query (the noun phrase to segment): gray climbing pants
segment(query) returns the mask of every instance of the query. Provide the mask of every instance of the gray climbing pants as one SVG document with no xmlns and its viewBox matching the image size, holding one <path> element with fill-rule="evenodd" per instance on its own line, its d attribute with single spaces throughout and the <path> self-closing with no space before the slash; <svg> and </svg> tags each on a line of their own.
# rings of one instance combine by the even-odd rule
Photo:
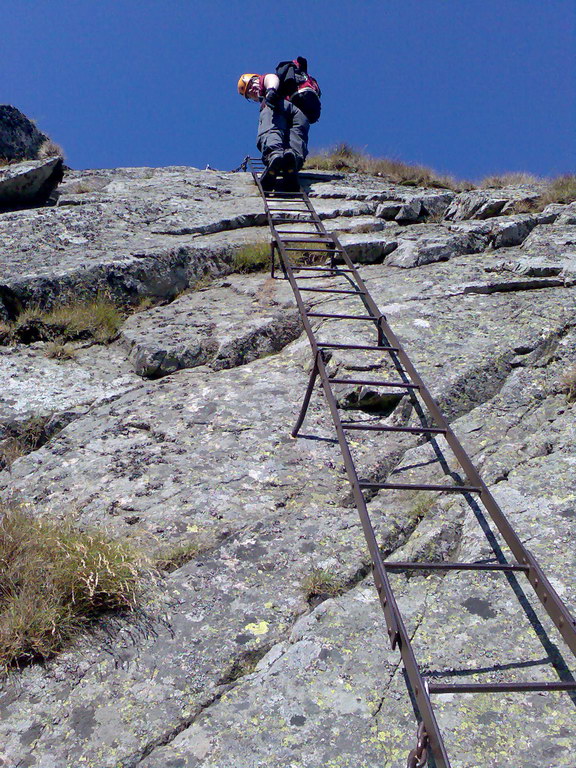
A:
<svg viewBox="0 0 576 768">
<path fill-rule="evenodd" d="M 296 158 L 296 165 L 297 171 L 301 168 L 308 153 L 308 137 L 310 124 L 303 112 L 288 101 L 283 100 L 273 111 L 264 101 L 260 111 L 257 140 L 257 146 L 262 155 L 263 160 L 266 164 L 274 155 L 282 155 L 285 149 L 291 149 Z"/>
</svg>

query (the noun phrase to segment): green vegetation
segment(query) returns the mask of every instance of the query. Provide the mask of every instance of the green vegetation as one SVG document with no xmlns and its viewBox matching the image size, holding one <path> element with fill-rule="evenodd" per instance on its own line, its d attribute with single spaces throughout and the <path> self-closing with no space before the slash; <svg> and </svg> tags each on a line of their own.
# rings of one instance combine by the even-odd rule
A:
<svg viewBox="0 0 576 768">
<path fill-rule="evenodd" d="M 432 508 L 434 506 L 435 500 L 435 495 L 424 492 L 419 492 L 414 498 L 414 502 L 408 513 L 409 519 L 415 523 L 420 522 Z"/>
<path fill-rule="evenodd" d="M 46 346 L 44 352 L 46 356 L 51 359 L 64 360 L 74 359 L 76 356 L 76 350 L 72 344 L 59 342 L 49 342 Z"/>
<path fill-rule="evenodd" d="M 383 177 L 392 182 L 405 185 L 454 189 L 471 188 L 471 184 L 459 183 L 452 177 L 438 174 L 429 168 L 417 165 L 410 165 L 399 161 L 386 158 L 375 158 L 345 143 L 342 143 L 331 149 L 308 157 L 304 168 L 324 170 L 331 170 L 349 173 L 357 172 Z"/>
<path fill-rule="evenodd" d="M 154 557 L 154 563 L 156 568 L 160 571 L 170 573 L 178 569 L 198 555 L 202 550 L 201 544 L 197 541 L 191 542 L 183 542 L 175 545 L 162 548 L 158 551 Z"/>
<path fill-rule="evenodd" d="M 92 300 L 73 302 L 60 305 L 48 310 L 32 307 L 21 313 L 16 321 L 10 325 L 10 335 L 12 340 L 23 342 L 41 340 L 64 342 L 79 339 L 92 339 L 98 343 L 108 343 L 115 338 L 123 320 L 123 313 L 107 296 L 100 295 Z"/>
<path fill-rule="evenodd" d="M 51 521 L 34 517 L 24 509 L 2 507 L 0 512 L 0 670 L 5 672 L 9 667 L 52 656 L 92 621 L 104 612 L 133 610 L 137 604 L 141 589 L 141 578 L 146 566 L 141 556 L 127 542 L 112 539 L 102 532 L 81 532 L 66 521 Z"/>
<path fill-rule="evenodd" d="M 270 242 L 259 243 L 247 245 L 235 253 L 233 260 L 233 267 L 235 272 L 246 273 L 264 271 L 269 267 L 270 261 Z"/>
<path fill-rule="evenodd" d="M 304 579 L 302 583 L 302 590 L 307 601 L 311 601 L 315 598 L 322 598 L 335 597 L 344 593 L 345 586 L 340 578 L 330 570 L 314 567 L 311 571 Z"/>
</svg>

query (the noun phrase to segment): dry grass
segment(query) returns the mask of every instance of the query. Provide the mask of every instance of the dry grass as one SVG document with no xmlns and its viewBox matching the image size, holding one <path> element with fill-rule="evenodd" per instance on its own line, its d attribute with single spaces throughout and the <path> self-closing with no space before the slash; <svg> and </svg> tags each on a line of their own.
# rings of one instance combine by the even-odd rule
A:
<svg viewBox="0 0 576 768">
<path fill-rule="evenodd" d="M 115 338 L 123 321 L 122 311 L 107 297 L 100 294 L 95 300 L 63 304 L 50 310 L 43 310 L 37 307 L 29 308 L 22 313 L 11 327 L 11 335 L 20 341 L 29 328 L 32 337 L 36 331 L 36 339 L 59 341 L 82 339 L 92 339 L 98 343 L 108 343 Z"/>
<path fill-rule="evenodd" d="M 570 403 L 576 402 L 576 365 L 563 376 L 562 380 L 562 384 L 563 390 L 566 394 L 567 401 Z"/>
<path fill-rule="evenodd" d="M 2 508 L 0 513 L 0 670 L 5 672 L 9 667 L 51 657 L 62 648 L 80 631 L 102 613 L 112 611 L 130 611 L 137 606 L 146 562 L 127 542 L 112 539 L 102 532 L 80 532 L 69 523 L 38 519 L 20 508 Z"/>
<path fill-rule="evenodd" d="M 324 170 L 332 170 L 350 173 L 355 172 L 384 177 L 389 181 L 403 185 L 455 189 L 468 188 L 472 186 L 465 182 L 458 182 L 452 177 L 439 174 L 432 170 L 423 166 L 406 164 L 400 161 L 383 158 L 375 158 L 345 143 L 342 143 L 333 148 L 308 157 L 304 168 Z"/>
<path fill-rule="evenodd" d="M 47 438 L 45 427 L 47 418 L 38 416 L 29 419 L 19 426 L 12 428 L 10 436 L 4 439 L 0 445 L 0 469 L 9 469 L 15 460 L 39 448 L 46 442 Z"/>
<path fill-rule="evenodd" d="M 330 570 L 321 568 L 314 567 L 311 571 L 304 579 L 302 583 L 302 590 L 307 601 L 313 600 L 315 598 L 322 598 L 335 597 L 344 593 L 345 587 L 341 579 Z"/>
<path fill-rule="evenodd" d="M 43 143 L 38 150 L 37 159 L 44 160 L 53 157 L 60 157 L 64 159 L 65 156 L 62 147 L 50 139 L 46 139 Z"/>
<path fill-rule="evenodd" d="M 531 185 L 541 183 L 542 180 L 532 174 L 525 172 L 512 172 L 499 175 L 494 175 L 486 177 L 479 183 L 479 187 L 484 188 L 493 188 L 500 189 L 509 186 Z"/>
<path fill-rule="evenodd" d="M 553 203 L 570 203 L 576 201 L 576 173 L 569 175 L 564 175 L 552 180 L 549 184 L 542 196 L 542 202 L 544 206 Z"/>
</svg>

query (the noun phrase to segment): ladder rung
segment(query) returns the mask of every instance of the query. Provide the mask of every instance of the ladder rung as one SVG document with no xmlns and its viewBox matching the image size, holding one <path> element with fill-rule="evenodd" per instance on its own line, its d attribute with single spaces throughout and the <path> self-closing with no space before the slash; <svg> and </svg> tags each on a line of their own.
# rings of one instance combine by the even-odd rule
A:
<svg viewBox="0 0 576 768">
<path fill-rule="evenodd" d="M 289 192 L 271 191 L 265 193 L 266 199 L 277 197 L 290 197 L 295 198 L 293 197 L 299 198 L 303 200 L 306 199 L 302 192 Z"/>
<path fill-rule="evenodd" d="M 489 571 L 521 571 L 526 572 L 530 569 L 527 565 L 513 564 L 498 564 L 447 562 L 415 562 L 385 561 L 383 564 L 387 570 L 466 570 Z"/>
<path fill-rule="evenodd" d="M 408 383 L 401 381 L 375 381 L 359 379 L 351 379 L 329 378 L 329 383 L 362 385 L 381 386 L 414 389 L 418 389 L 419 385 Z"/>
<path fill-rule="evenodd" d="M 329 235 L 326 235 L 326 237 L 321 239 L 319 238 L 280 238 L 282 243 L 300 242 L 307 243 L 329 243 L 327 242 L 335 243 Z M 315 233 L 309 233 L 312 234 L 317 234 Z"/>
<path fill-rule="evenodd" d="M 317 267 L 311 266 L 297 266 L 297 270 L 302 271 L 325 271 L 341 273 L 350 273 L 354 274 L 355 271 L 351 269 L 336 267 L 325 267 L 321 266 Z M 298 279 L 304 279 L 304 276 L 302 276 Z"/>
<path fill-rule="evenodd" d="M 441 428 L 423 427 L 409 427 L 378 425 L 342 422 L 342 428 L 350 430 L 361 430 L 391 432 L 400 432 L 418 434 L 446 434 L 446 430 Z"/>
<path fill-rule="evenodd" d="M 391 346 L 371 345 L 357 345 L 349 344 L 327 343 L 318 342 L 317 346 L 320 348 L 337 349 L 364 350 L 374 350 L 390 352 L 398 352 L 400 349 Z"/>
<path fill-rule="evenodd" d="M 360 480 L 358 485 L 362 488 L 368 488 L 394 490 L 413 490 L 442 491 L 468 493 L 481 493 L 481 488 L 470 486 L 457 486 L 426 484 L 381 483 Z"/>
<path fill-rule="evenodd" d="M 516 683 L 474 683 L 452 684 L 429 683 L 428 686 L 429 693 L 439 694 L 446 693 L 484 693 L 491 692 L 495 693 L 504 692 L 511 692 L 562 691 L 569 691 L 576 690 L 576 682 L 518 682 Z"/>
<path fill-rule="evenodd" d="M 285 248 L 282 250 L 293 252 L 300 252 L 304 250 L 309 253 L 318 253 L 329 254 L 338 252 L 336 245 L 332 248 L 320 249 L 305 249 L 301 247 L 297 248 Z"/>
<path fill-rule="evenodd" d="M 293 208 L 275 207 L 273 208 L 269 207 L 269 213 L 283 212 L 306 213 L 310 212 L 308 208 L 299 209 Z"/>
<path fill-rule="evenodd" d="M 316 288 L 301 287 L 297 288 L 301 291 L 316 292 L 320 292 L 340 294 L 355 295 L 365 295 L 366 292 L 362 291 L 358 291 L 342 289 Z"/>
<path fill-rule="evenodd" d="M 321 232 L 305 231 L 292 230 L 287 232 L 281 232 L 280 234 L 292 235 L 296 234 L 311 235 L 315 235 L 319 234 L 323 235 L 327 237 L 332 237 L 328 233 L 320 231 Z M 290 223 L 304 223 L 302 222 L 296 221 Z M 318 225 L 318 222 L 312 222 L 316 225 Z"/>
<path fill-rule="evenodd" d="M 307 314 L 310 317 L 337 319 L 364 320 L 369 320 L 374 321 L 378 318 L 370 315 L 344 315 L 340 314 L 318 313 L 311 312 Z"/>
<path fill-rule="evenodd" d="M 289 222 L 290 223 L 306 223 L 317 224 L 316 220 L 312 219 L 308 221 L 304 219 L 298 219 L 287 217 L 280 217 L 277 219 L 273 219 L 271 216 L 273 223 Z"/>
</svg>

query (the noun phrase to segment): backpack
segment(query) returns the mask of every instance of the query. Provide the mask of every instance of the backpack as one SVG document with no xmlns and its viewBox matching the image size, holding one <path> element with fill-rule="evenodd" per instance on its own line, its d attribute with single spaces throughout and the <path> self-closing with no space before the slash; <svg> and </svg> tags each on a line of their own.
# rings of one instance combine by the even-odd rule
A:
<svg viewBox="0 0 576 768">
<path fill-rule="evenodd" d="M 307 60 L 303 57 L 299 57 L 295 60 L 280 62 L 276 68 L 276 73 L 280 81 L 279 93 L 281 98 L 289 100 L 305 114 L 311 124 L 317 122 L 320 116 L 321 108 L 321 91 L 316 80 L 307 73 Z"/>
</svg>

